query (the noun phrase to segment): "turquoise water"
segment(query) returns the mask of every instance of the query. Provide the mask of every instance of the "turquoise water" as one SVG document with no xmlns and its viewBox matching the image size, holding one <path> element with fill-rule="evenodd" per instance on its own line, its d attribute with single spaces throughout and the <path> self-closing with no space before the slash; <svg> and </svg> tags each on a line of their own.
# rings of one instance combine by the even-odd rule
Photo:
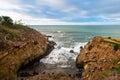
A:
<svg viewBox="0 0 120 80">
<path fill-rule="evenodd" d="M 58 44 L 54 47 L 56 48 L 46 57 L 39 61 L 41 62 L 49 64 L 54 64 L 58 66 L 59 67 L 75 67 L 75 64 L 76 58 L 80 52 L 80 47 L 83 46 L 83 48 L 85 44 L 95 36 L 107 36 L 116 37 L 120 37 L 120 26 L 118 25 L 78 25 L 80 26 L 76 25 L 63 25 L 65 26 L 61 25 L 58 26 L 54 25 L 37 25 L 35 26 L 30 26 L 30 27 L 35 29 L 39 31 L 44 34 L 53 36 L 53 37 L 49 39 L 52 40 L 56 42 Z M 70 50 L 73 50 L 74 52 L 75 53 L 71 53 Z"/>
<path fill-rule="evenodd" d="M 36 26 L 30 26 L 33 28 L 43 33 L 48 34 L 54 35 L 55 37 L 56 38 L 61 41 L 61 40 L 64 41 L 68 40 L 69 42 L 69 40 L 73 42 L 85 42 L 91 39 L 95 36 L 107 36 L 116 37 L 120 37 L 120 25 L 56 25 L 58 26 L 54 25 L 38 25 Z"/>
</svg>

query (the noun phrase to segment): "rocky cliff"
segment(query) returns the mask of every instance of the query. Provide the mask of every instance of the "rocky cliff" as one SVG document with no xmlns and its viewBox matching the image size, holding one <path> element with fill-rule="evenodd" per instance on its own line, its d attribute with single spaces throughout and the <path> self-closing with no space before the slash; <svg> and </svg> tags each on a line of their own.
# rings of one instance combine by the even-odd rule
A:
<svg viewBox="0 0 120 80">
<path fill-rule="evenodd" d="M 102 79 L 106 80 L 111 79 L 110 74 L 116 73 L 112 76 L 112 80 L 117 80 L 115 74 L 116 74 L 120 73 L 120 39 L 116 38 L 107 37 L 103 37 L 97 36 L 98 37 L 94 37 L 94 39 L 88 42 L 87 45 L 85 45 L 84 49 L 82 49 L 78 57 L 77 58 L 76 63 L 78 68 L 82 68 L 84 69 L 82 75 L 82 79 L 85 80 L 104 80 Z M 108 77 L 110 78 L 107 78 Z"/>
<path fill-rule="evenodd" d="M 53 47 L 53 45 L 51 45 L 49 41 L 48 41 L 46 36 L 34 30 L 22 25 L 16 25 L 20 27 L 11 27 L 1 26 L 0 24 L 0 80 L 16 80 L 17 78 L 17 74 L 16 74 L 19 68 L 24 65 L 27 64 L 33 60 L 39 57 L 41 57 L 47 54 L 49 50 L 50 51 Z"/>
</svg>

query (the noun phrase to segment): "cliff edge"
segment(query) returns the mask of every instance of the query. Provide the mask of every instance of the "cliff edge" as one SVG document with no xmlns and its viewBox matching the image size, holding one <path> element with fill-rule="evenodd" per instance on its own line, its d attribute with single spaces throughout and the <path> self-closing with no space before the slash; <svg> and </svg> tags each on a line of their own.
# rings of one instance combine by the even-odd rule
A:
<svg viewBox="0 0 120 80">
<path fill-rule="evenodd" d="M 83 68 L 82 76 L 82 80 L 107 80 L 111 79 L 111 74 L 113 74 L 112 79 L 113 80 L 118 80 L 119 76 L 120 78 L 119 72 L 120 74 L 120 40 L 119 38 L 103 37 L 97 36 L 92 39 L 94 40 L 89 41 L 81 51 L 78 57 L 77 56 L 76 64 L 78 68 Z"/>
<path fill-rule="evenodd" d="M 28 64 L 30 62 L 35 59 L 39 57 L 41 57 L 47 54 L 49 54 L 47 53 L 53 49 L 53 45 L 48 41 L 46 36 L 32 29 L 27 27 L 27 26 L 20 25 L 18 24 L 19 25 L 15 24 L 17 25 L 7 27 L 7 26 L 0 25 L 0 79 L 3 80 L 17 80 L 17 72 L 21 66 Z"/>
</svg>

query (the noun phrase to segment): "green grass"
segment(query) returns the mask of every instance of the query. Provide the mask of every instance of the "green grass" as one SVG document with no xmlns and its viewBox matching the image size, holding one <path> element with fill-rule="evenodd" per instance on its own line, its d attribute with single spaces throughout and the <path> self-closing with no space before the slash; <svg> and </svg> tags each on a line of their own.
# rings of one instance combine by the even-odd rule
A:
<svg viewBox="0 0 120 80">
<path fill-rule="evenodd" d="M 104 40 L 106 39 L 101 39 L 101 43 L 102 42 L 110 43 L 115 45 L 114 48 L 116 50 L 118 50 L 120 47 L 120 42 L 118 41 L 113 41 L 115 40 L 110 41 Z"/>
<path fill-rule="evenodd" d="M 108 41 L 104 39 L 103 39 L 100 41 L 110 43 L 116 45 L 118 45 L 120 48 L 120 42 L 118 41 L 113 41 L 115 40 L 111 41 Z"/>
<path fill-rule="evenodd" d="M 9 27 L 4 26 L 0 25 L 0 30 L 2 33 L 9 34 L 13 37 L 18 37 L 18 35 L 15 31 L 15 30 Z"/>
<path fill-rule="evenodd" d="M 10 27 L 13 29 L 22 29 L 27 28 L 27 27 L 21 24 L 12 24 L 14 25 Z"/>
<path fill-rule="evenodd" d="M 120 65 L 117 65 L 116 69 L 115 70 L 119 75 L 120 73 Z"/>
</svg>

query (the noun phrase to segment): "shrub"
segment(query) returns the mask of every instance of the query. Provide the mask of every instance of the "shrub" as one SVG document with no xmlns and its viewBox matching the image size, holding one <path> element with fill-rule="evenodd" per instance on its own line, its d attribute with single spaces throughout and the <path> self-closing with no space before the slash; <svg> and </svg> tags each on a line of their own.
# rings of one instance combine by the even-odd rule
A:
<svg viewBox="0 0 120 80">
<path fill-rule="evenodd" d="M 1 16 L 0 19 L 0 24 L 6 26 L 12 26 L 13 25 L 13 21 L 10 17 L 6 16 Z"/>
</svg>

